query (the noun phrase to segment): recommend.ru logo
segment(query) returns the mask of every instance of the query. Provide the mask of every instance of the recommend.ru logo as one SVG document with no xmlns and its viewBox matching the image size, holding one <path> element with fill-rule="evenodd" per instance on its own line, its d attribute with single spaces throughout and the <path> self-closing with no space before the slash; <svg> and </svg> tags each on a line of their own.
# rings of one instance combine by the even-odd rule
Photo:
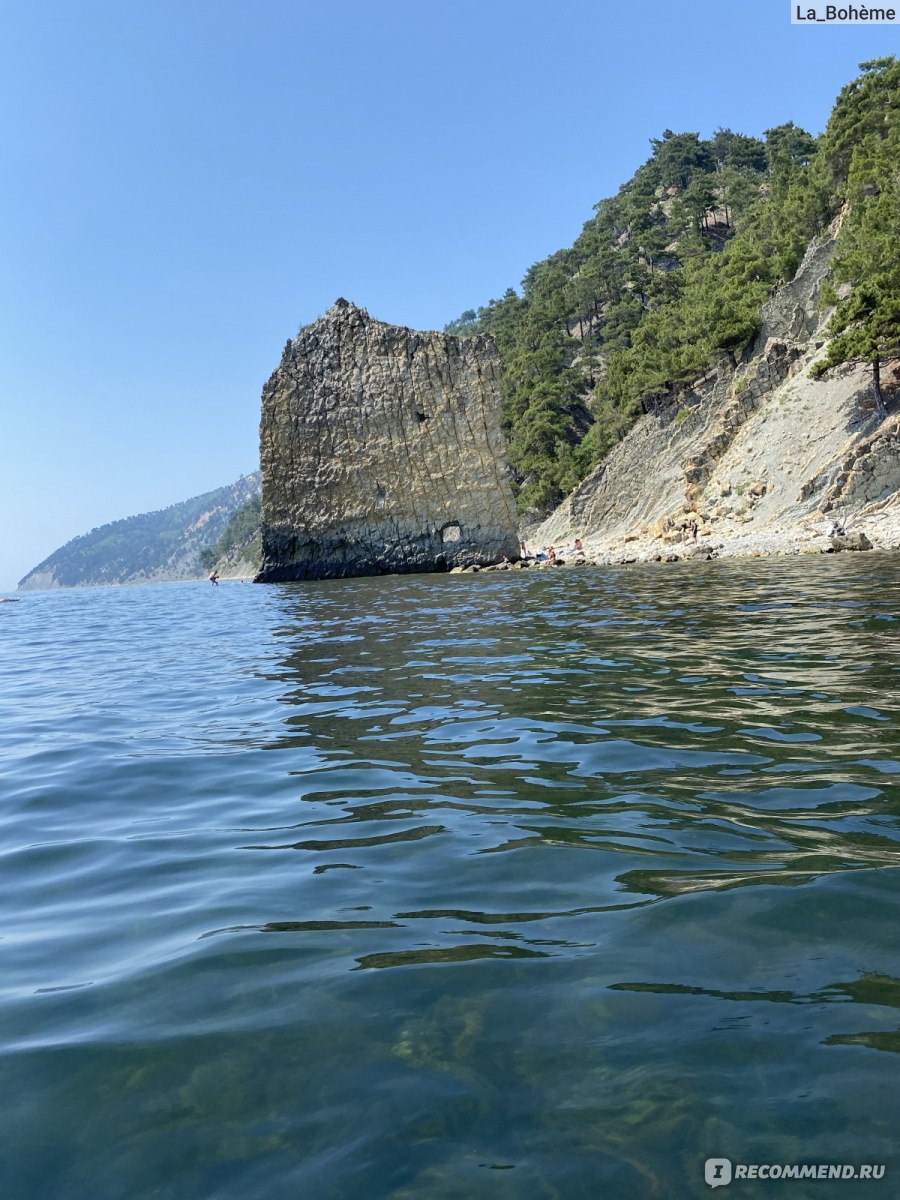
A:
<svg viewBox="0 0 900 1200">
<path fill-rule="evenodd" d="M 708 1158 L 704 1166 L 704 1177 L 707 1184 L 712 1188 L 728 1185 L 734 1180 L 754 1179 L 769 1180 L 795 1180 L 799 1179 L 822 1180 L 879 1180 L 885 1177 L 885 1164 L 786 1164 L 774 1163 L 734 1164 L 727 1158 Z"/>
</svg>

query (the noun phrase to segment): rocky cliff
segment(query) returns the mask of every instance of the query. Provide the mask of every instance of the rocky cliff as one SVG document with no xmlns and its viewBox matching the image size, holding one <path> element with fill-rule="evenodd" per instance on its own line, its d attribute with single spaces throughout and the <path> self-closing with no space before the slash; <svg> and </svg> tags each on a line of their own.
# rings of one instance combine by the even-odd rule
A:
<svg viewBox="0 0 900 1200">
<path fill-rule="evenodd" d="M 900 421 L 876 410 L 869 367 L 845 368 L 830 379 L 813 379 L 810 369 L 822 355 L 830 310 L 819 309 L 820 284 L 827 275 L 838 222 L 826 236 L 813 242 L 794 280 L 774 294 L 763 309 L 761 332 L 738 364 L 724 360 L 705 377 L 659 398 L 603 462 L 543 524 L 529 531 L 530 544 L 561 544 L 579 534 L 588 540 L 589 556 L 606 561 L 652 558 L 675 553 L 746 554 L 824 548 L 833 521 L 869 534 L 876 546 L 892 546 L 900 534 Z M 887 369 L 887 390 L 896 392 L 896 374 Z"/>
<path fill-rule="evenodd" d="M 397 327 L 372 319 L 366 311 L 342 299 L 286 346 L 280 364 L 262 391 L 261 443 L 263 557 L 258 582 L 442 570 L 518 556 L 517 522 L 500 425 L 501 403 L 498 356 L 491 337 L 464 338 Z"/>
</svg>

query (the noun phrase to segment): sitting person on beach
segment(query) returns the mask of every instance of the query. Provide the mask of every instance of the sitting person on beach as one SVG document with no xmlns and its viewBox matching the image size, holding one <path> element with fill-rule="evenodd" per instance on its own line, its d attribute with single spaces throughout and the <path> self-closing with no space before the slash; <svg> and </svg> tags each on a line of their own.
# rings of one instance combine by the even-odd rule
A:
<svg viewBox="0 0 900 1200">
<path fill-rule="evenodd" d="M 583 543 L 581 538 L 576 538 L 572 546 L 561 547 L 557 553 L 564 558 L 569 557 L 576 557 L 584 555 Z"/>
</svg>

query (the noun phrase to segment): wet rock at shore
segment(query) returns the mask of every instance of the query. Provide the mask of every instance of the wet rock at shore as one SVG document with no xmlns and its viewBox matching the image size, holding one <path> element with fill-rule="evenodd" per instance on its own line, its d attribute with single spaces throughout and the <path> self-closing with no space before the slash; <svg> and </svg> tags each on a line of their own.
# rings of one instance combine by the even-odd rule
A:
<svg viewBox="0 0 900 1200">
<path fill-rule="evenodd" d="M 830 540 L 832 552 L 849 551 L 864 551 L 873 549 L 873 545 L 864 532 L 839 535 L 833 535 Z"/>
</svg>

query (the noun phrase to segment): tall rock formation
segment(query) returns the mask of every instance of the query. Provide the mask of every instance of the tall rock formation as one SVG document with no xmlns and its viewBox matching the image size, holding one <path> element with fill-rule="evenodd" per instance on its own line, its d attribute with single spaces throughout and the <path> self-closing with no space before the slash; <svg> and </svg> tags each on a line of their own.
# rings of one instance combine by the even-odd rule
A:
<svg viewBox="0 0 900 1200">
<path fill-rule="evenodd" d="M 490 337 L 459 338 L 432 332 L 418 332 L 379 322 L 346 300 L 339 300 L 324 316 L 305 328 L 285 348 L 280 364 L 262 391 L 261 441 L 263 556 L 257 582 L 431 571 L 518 557 L 517 521 L 500 424 L 501 403 L 498 354 Z"/>
</svg>

